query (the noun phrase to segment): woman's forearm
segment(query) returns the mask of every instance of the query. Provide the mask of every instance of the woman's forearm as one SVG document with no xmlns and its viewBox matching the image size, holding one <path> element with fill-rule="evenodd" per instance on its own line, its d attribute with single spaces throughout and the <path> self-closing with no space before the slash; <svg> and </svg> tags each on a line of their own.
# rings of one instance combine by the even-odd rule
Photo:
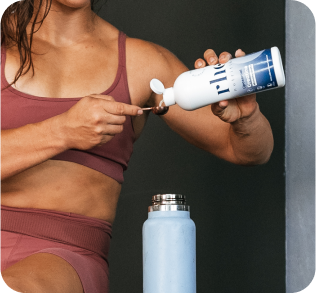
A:
<svg viewBox="0 0 316 294">
<path fill-rule="evenodd" d="M 230 145 L 231 151 L 234 155 L 237 164 L 246 165 L 254 165 L 266 163 L 269 159 L 271 155 L 273 149 L 274 143 L 272 131 L 270 125 L 268 121 L 260 111 L 258 104 L 255 112 L 249 117 L 242 118 L 232 123 L 229 131 L 230 139 Z"/>
<path fill-rule="evenodd" d="M 59 120 L 59 115 L 41 122 L 33 124 L 29 124 L 19 128 L 6 130 L 2 130 L 1 135 L 1 178 L 2 180 L 17 174 L 29 168 L 41 163 L 68 149 L 67 148 L 65 141 L 60 134 L 61 126 Z"/>
</svg>

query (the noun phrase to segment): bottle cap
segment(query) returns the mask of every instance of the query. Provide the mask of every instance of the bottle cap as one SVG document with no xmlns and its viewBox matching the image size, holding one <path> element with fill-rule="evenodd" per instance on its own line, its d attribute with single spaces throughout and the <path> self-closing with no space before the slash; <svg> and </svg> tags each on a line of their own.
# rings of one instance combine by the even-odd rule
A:
<svg viewBox="0 0 316 294">
<path fill-rule="evenodd" d="M 158 205 L 175 204 L 186 204 L 186 199 L 185 195 L 179 194 L 157 194 L 152 197 L 152 204 L 154 205 Z"/>
<path fill-rule="evenodd" d="M 163 84 L 160 80 L 156 79 L 152 79 L 150 83 L 150 88 L 151 86 L 152 91 L 159 95 L 163 94 L 163 99 L 165 106 L 170 106 L 175 104 L 176 102 L 174 96 L 174 92 L 172 87 L 170 88 L 165 89 L 165 88 Z"/>
<path fill-rule="evenodd" d="M 152 79 L 150 83 L 150 88 L 151 86 L 152 91 L 159 95 L 163 94 L 165 90 L 165 88 L 163 84 L 160 80 L 156 79 Z"/>
<path fill-rule="evenodd" d="M 283 87 L 285 84 L 285 76 L 282 61 L 281 55 L 279 50 L 278 47 L 272 47 L 271 49 L 271 53 L 273 61 L 273 64 L 277 81 L 278 85 L 278 87 Z"/>
<path fill-rule="evenodd" d="M 179 194 L 159 194 L 152 197 L 152 206 L 148 206 L 148 212 L 161 211 L 190 211 L 190 207 L 186 204 L 186 199 L 185 195 Z"/>
</svg>

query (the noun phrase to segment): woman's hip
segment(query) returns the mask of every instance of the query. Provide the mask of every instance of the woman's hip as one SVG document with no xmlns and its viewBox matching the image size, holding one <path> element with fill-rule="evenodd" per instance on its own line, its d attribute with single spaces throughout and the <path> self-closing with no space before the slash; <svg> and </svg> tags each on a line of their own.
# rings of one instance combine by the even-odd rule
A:
<svg viewBox="0 0 316 294">
<path fill-rule="evenodd" d="M 27 257 L 39 253 L 48 253 L 56 255 L 64 259 L 77 271 L 86 292 L 106 292 L 108 288 L 108 260 L 107 260 L 111 236 L 111 224 L 107 222 L 84 216 L 73 214 L 47 210 L 16 208 L 1 206 L 2 214 L 1 249 L 2 255 L 1 266 L 1 270 L 4 270 Z"/>
</svg>

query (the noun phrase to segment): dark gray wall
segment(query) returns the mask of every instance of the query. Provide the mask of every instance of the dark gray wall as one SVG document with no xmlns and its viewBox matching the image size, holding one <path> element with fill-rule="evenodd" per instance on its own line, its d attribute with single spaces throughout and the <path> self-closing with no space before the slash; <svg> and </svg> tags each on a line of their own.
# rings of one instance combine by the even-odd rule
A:
<svg viewBox="0 0 316 294">
<path fill-rule="evenodd" d="M 271 160 L 266 165 L 255 167 L 246 167 L 236 166 L 218 159 L 190 145 L 172 131 L 157 117 L 150 117 L 142 136 L 136 144 L 129 168 L 125 175 L 125 180 L 119 203 L 117 217 L 113 227 L 113 234 L 110 257 L 111 292 L 142 292 L 142 225 L 147 217 L 147 208 L 150 204 L 151 196 L 158 193 L 182 193 L 186 195 L 191 208 L 191 216 L 197 227 L 197 292 L 285 292 L 285 209 L 284 146 L 284 89 L 279 89 L 274 91 L 258 94 L 258 100 L 261 110 L 270 121 L 275 137 L 275 147 Z M 234 53 L 239 47 L 249 53 L 278 45 L 284 57 L 285 13 L 285 0 L 252 1 L 248 0 L 231 1 L 227 0 L 181 0 L 163 1 L 141 0 L 108 0 L 106 5 L 101 8 L 98 14 L 125 32 L 130 36 L 152 41 L 166 47 L 178 56 L 191 70 L 195 61 L 208 48 L 212 48 L 218 52 L 227 51 Z"/>
<path fill-rule="evenodd" d="M 292 293 L 302 290 L 309 285 L 315 275 L 315 19 L 311 11 L 304 4 L 291 0 L 286 0 L 286 74 L 287 78 L 286 95 L 286 291 Z"/>
</svg>

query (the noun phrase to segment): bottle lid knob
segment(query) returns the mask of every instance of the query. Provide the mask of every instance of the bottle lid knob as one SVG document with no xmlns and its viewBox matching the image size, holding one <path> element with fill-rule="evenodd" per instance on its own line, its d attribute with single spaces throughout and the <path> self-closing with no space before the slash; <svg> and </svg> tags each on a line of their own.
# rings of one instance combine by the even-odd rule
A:
<svg viewBox="0 0 316 294">
<path fill-rule="evenodd" d="M 159 95 L 163 94 L 165 90 L 165 88 L 163 84 L 160 80 L 156 79 L 152 79 L 150 83 L 150 87 L 152 90 L 154 92 Z"/>
</svg>

